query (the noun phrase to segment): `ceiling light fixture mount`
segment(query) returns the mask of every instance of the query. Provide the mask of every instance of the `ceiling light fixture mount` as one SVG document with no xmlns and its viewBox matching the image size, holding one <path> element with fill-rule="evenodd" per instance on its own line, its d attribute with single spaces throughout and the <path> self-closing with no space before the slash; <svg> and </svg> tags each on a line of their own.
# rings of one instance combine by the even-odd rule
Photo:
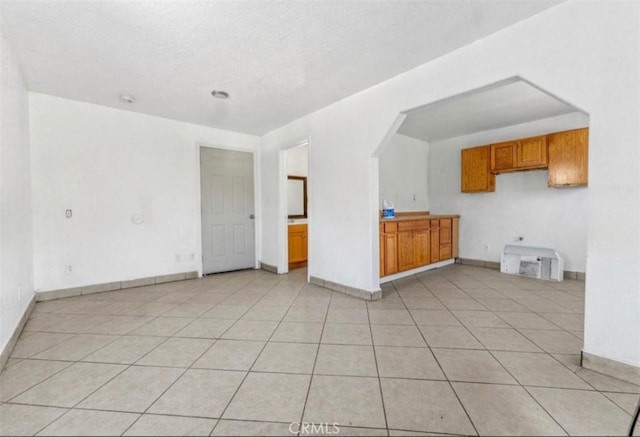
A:
<svg viewBox="0 0 640 437">
<path fill-rule="evenodd" d="M 135 98 L 133 96 L 129 95 L 123 95 L 120 95 L 120 99 L 122 102 L 130 104 L 135 102 Z"/>
<path fill-rule="evenodd" d="M 213 90 L 211 93 L 212 96 L 219 99 L 228 99 L 229 97 L 229 93 L 225 91 L 219 90 Z"/>
</svg>

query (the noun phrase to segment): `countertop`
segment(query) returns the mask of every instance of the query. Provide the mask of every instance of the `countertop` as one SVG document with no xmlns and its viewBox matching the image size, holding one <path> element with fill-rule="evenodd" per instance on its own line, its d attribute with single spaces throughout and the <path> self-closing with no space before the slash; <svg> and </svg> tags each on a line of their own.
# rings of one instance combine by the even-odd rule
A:
<svg viewBox="0 0 640 437">
<path fill-rule="evenodd" d="M 394 222 L 414 220 L 424 220 L 446 218 L 459 218 L 461 215 L 451 214 L 445 215 L 437 214 L 439 215 L 425 214 L 418 214 L 412 213 L 404 215 L 403 213 L 396 213 L 396 217 L 392 218 L 380 218 L 380 222 Z"/>
</svg>

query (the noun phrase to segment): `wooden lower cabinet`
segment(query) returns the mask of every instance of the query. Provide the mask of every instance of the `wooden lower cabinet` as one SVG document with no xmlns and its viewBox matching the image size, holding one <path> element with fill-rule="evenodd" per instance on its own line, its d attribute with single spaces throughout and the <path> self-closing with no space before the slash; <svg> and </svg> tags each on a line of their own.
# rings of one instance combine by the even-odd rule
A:
<svg viewBox="0 0 640 437">
<path fill-rule="evenodd" d="M 288 260 L 289 270 L 293 269 L 307 266 L 308 239 L 307 236 L 307 224 L 288 225 Z"/>
<path fill-rule="evenodd" d="M 446 218 L 406 220 L 397 222 L 387 223 L 380 227 L 380 276 L 385 276 L 409 270 L 437 262 L 453 258 L 457 253 L 458 217 L 447 217 Z"/>
</svg>

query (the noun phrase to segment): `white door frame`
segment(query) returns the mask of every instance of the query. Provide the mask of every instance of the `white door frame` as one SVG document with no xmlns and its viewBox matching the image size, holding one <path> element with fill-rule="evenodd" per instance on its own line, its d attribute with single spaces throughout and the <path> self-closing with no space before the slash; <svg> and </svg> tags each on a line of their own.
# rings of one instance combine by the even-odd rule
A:
<svg viewBox="0 0 640 437">
<path fill-rule="evenodd" d="M 291 149 L 302 146 L 309 146 L 310 142 L 310 136 L 303 139 L 283 146 L 279 149 L 279 168 L 278 199 L 278 220 L 277 229 L 279 246 L 278 255 L 278 263 L 277 270 L 279 274 L 288 273 L 288 223 L 286 186 L 287 182 L 287 152 Z M 308 226 L 312 225 L 309 213 L 310 209 L 308 204 L 307 208 L 308 214 L 307 220 Z M 312 244 L 309 238 L 307 240 L 308 248 L 307 252 L 309 257 L 310 252 L 309 248 Z M 308 259 L 308 266 L 311 266 L 311 259 Z M 306 159 L 309 163 L 309 154 Z M 309 268 L 306 275 L 309 277 Z M 310 189 L 308 184 L 307 189 Z"/>
<path fill-rule="evenodd" d="M 200 150 L 201 147 L 216 149 L 251 153 L 253 157 L 254 197 L 254 208 L 255 214 L 254 227 L 255 249 L 254 259 L 255 259 L 254 268 L 260 268 L 259 255 L 261 252 L 261 230 L 262 226 L 261 211 L 261 197 L 259 188 L 260 172 L 259 162 L 260 156 L 260 151 L 253 148 L 243 147 L 234 147 L 225 145 L 196 142 L 194 150 L 195 155 L 196 169 L 195 173 L 196 177 L 196 197 L 197 201 L 194 215 L 196 218 L 196 224 L 197 240 L 199 244 L 197 255 L 198 257 L 198 276 L 203 277 L 202 229 L 202 221 L 201 212 L 202 204 L 201 181 L 201 173 Z"/>
</svg>

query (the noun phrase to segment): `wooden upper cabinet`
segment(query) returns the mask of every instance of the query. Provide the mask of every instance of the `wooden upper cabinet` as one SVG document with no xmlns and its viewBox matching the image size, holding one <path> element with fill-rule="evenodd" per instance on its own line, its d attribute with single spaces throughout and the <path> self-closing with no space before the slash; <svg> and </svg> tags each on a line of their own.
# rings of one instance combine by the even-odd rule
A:
<svg viewBox="0 0 640 437">
<path fill-rule="evenodd" d="M 490 145 L 490 150 L 491 160 L 490 169 L 492 172 L 509 171 L 513 171 L 516 166 L 516 151 L 517 141 L 509 141 Z"/>
<path fill-rule="evenodd" d="M 588 128 L 574 130 L 556 133 L 548 135 L 549 157 L 548 180 L 548 187 L 555 187 L 584 186 L 588 185 Z"/>
<path fill-rule="evenodd" d="M 547 145 L 547 141 L 546 136 L 540 136 L 531 138 L 524 139 L 517 142 L 516 151 L 516 168 L 521 169 L 545 168 L 548 166 Z"/>
<path fill-rule="evenodd" d="M 491 163 L 490 170 L 495 173 L 508 172 L 541 168 L 546 168 L 548 164 L 546 135 L 537 137 L 527 138 L 499 143 L 491 144 L 490 148 L 491 152 Z"/>
<path fill-rule="evenodd" d="M 490 192 L 495 191 L 495 174 L 490 172 L 490 145 L 483 146 L 465 149 L 461 150 L 461 192 Z"/>
</svg>

